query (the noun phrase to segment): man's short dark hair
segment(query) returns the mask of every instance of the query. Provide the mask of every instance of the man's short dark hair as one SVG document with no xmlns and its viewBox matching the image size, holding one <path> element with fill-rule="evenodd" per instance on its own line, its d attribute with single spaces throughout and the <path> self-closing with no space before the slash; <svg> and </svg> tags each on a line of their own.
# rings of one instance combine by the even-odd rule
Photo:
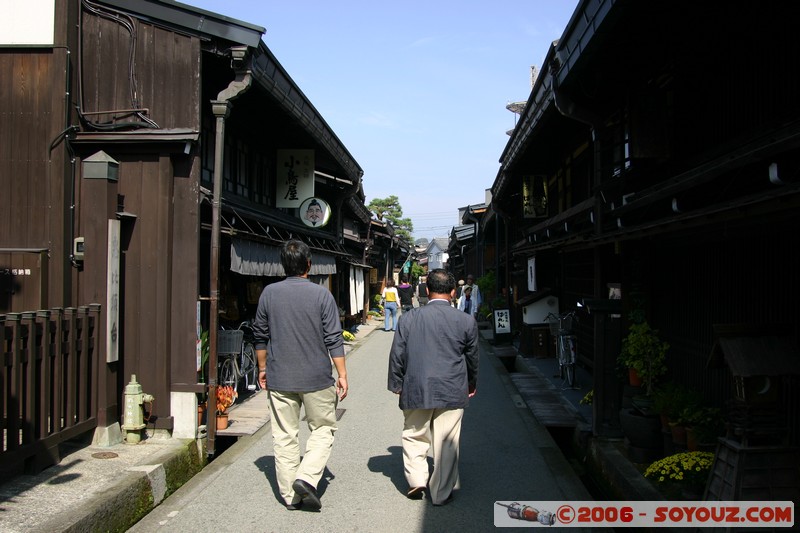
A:
<svg viewBox="0 0 800 533">
<path fill-rule="evenodd" d="M 303 242 L 295 239 L 290 239 L 284 243 L 281 249 L 281 262 L 287 277 L 297 276 L 301 276 L 305 274 L 309 268 L 309 263 L 311 260 L 311 252 L 309 246 Z"/>
<path fill-rule="evenodd" d="M 455 289 L 456 284 L 455 279 L 451 273 L 443 269 L 435 269 L 429 272 L 427 278 L 427 286 L 429 293 L 448 294 Z"/>
</svg>

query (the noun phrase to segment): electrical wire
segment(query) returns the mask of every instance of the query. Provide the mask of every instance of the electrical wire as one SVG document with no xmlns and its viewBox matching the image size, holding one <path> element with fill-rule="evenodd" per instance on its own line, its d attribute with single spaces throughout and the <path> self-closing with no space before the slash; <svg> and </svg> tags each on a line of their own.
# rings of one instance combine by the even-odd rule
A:
<svg viewBox="0 0 800 533">
<path fill-rule="evenodd" d="M 141 107 L 139 100 L 137 79 L 135 72 L 135 65 L 137 37 L 135 19 L 121 11 L 94 3 L 89 0 L 82 0 L 82 6 L 88 11 L 99 17 L 107 19 L 120 25 L 127 30 L 130 35 L 130 49 L 128 59 L 128 75 L 130 104 L 132 109 L 136 110 Z M 91 121 L 83 113 L 83 70 L 81 66 L 83 54 L 82 45 L 83 38 L 82 25 L 82 12 L 81 14 L 81 29 L 79 37 L 79 73 L 78 82 L 80 87 L 78 112 L 83 123 L 95 129 L 102 130 L 116 130 L 134 127 L 141 127 L 157 129 L 159 125 L 140 111 L 132 111 L 142 122 L 125 122 L 103 123 Z"/>
</svg>

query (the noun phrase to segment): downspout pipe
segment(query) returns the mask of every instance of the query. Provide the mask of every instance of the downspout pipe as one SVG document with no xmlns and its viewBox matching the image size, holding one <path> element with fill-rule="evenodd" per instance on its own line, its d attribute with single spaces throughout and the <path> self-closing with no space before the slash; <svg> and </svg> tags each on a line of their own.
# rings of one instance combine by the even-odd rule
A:
<svg viewBox="0 0 800 533">
<path fill-rule="evenodd" d="M 601 129 L 602 125 L 602 120 L 597 114 L 590 110 L 579 106 L 561 89 L 560 84 L 558 71 L 562 62 L 556 56 L 551 67 L 552 92 L 557 110 L 564 116 L 585 124 L 591 128 L 593 141 L 597 142 L 598 133 Z"/>
<path fill-rule="evenodd" d="M 594 318 L 595 338 L 593 342 L 595 369 L 593 380 L 595 394 L 594 398 L 592 431 L 595 436 L 602 437 L 618 438 L 621 433 L 619 420 L 616 416 L 618 405 L 615 368 L 615 353 L 607 348 L 610 341 L 606 339 L 605 329 L 609 327 L 609 316 L 595 313 Z M 591 129 L 594 151 L 595 190 L 599 190 L 602 180 L 602 171 L 603 165 L 602 150 L 607 139 L 607 131 L 601 119 L 595 112 L 579 106 L 567 96 L 559 86 L 556 63 L 552 72 L 554 101 L 559 112 L 566 117 L 588 125 Z M 598 249 L 594 248 L 594 293 L 597 298 L 602 298 L 600 280 L 602 273 Z M 603 212 L 602 205 L 596 202 L 595 209 L 595 233 L 601 235 L 603 225 L 602 216 Z M 619 338 L 619 332 L 608 334 Z"/>
<path fill-rule="evenodd" d="M 213 114 L 215 118 L 215 153 L 213 182 L 211 248 L 210 271 L 209 355 L 208 408 L 210 415 L 216 413 L 217 363 L 219 300 L 219 283 L 220 247 L 221 234 L 220 229 L 224 159 L 225 122 L 230 113 L 233 100 L 249 89 L 252 83 L 250 60 L 247 47 L 233 47 L 231 51 L 231 65 L 236 74 L 234 80 L 222 91 L 218 94 L 217 99 L 211 101 Z M 210 422 L 207 426 L 207 455 L 211 456 L 215 455 L 215 443 L 216 425 Z"/>
<path fill-rule="evenodd" d="M 481 241 L 479 237 L 479 226 L 480 220 L 474 215 L 470 209 L 467 215 L 467 220 L 472 222 L 473 226 L 476 251 L 476 266 L 478 271 L 472 273 L 477 277 L 481 277 L 484 273 L 484 268 L 483 257 Z M 468 270 L 465 275 L 471 273 Z"/>
<path fill-rule="evenodd" d="M 363 172 L 360 169 L 357 173 L 352 185 L 345 189 L 344 194 L 338 197 L 336 202 L 337 224 L 337 240 L 339 244 L 344 244 L 344 212 L 343 205 L 348 199 L 356 197 L 361 189 Z M 366 323 L 367 311 L 367 304 L 362 311 L 362 323 Z M 339 284 L 342 276 L 337 276 L 337 290 L 335 294 L 341 294 Z M 350 282 L 349 278 L 347 282 L 349 287 Z M 348 292 L 352 293 L 352 289 Z"/>
<path fill-rule="evenodd" d="M 602 152 L 607 131 L 600 116 L 592 110 L 578 106 L 560 87 L 558 71 L 560 62 L 557 57 L 551 66 L 552 90 L 555 105 L 558 111 L 564 116 L 590 126 L 594 148 L 593 159 L 595 178 L 595 190 L 601 185 L 602 177 Z M 599 235 L 602 229 L 602 206 L 596 205 L 594 210 L 595 220 L 595 230 Z"/>
<path fill-rule="evenodd" d="M 337 210 L 338 222 L 337 230 L 340 244 L 344 243 L 344 227 L 343 206 L 346 201 L 359 195 L 359 193 L 362 189 L 362 183 L 363 171 L 358 170 L 357 177 L 353 180 L 353 184 L 345 189 L 343 194 L 338 197 L 336 205 Z"/>
<path fill-rule="evenodd" d="M 495 241 L 496 245 L 495 260 L 495 270 L 499 284 L 501 273 L 504 279 L 510 279 L 510 274 L 512 267 L 510 259 L 510 248 L 508 227 L 512 224 L 513 218 L 510 212 L 503 207 L 499 202 L 498 197 L 493 189 L 491 208 L 496 213 L 495 230 Z M 503 252 L 502 254 L 500 248 L 501 232 L 501 222 L 503 226 Z M 505 270 L 501 270 L 502 265 L 501 256 L 506 257 L 505 266 Z"/>
</svg>

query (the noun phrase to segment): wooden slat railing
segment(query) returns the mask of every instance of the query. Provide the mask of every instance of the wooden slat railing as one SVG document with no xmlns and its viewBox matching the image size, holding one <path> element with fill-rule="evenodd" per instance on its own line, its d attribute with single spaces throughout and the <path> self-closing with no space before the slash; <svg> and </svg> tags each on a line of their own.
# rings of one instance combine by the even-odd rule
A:
<svg viewBox="0 0 800 533">
<path fill-rule="evenodd" d="M 2 437 L 0 452 L 0 477 L 26 472 L 33 473 L 60 461 L 59 444 L 82 433 L 93 430 L 96 426 L 99 357 L 98 332 L 100 305 L 93 304 L 77 308 L 64 308 L 0 315 L 0 405 Z"/>
</svg>

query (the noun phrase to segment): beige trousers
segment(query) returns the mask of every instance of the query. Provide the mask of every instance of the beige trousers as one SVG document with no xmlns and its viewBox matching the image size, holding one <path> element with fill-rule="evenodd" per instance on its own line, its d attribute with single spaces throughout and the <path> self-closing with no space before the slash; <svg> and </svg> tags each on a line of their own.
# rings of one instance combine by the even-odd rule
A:
<svg viewBox="0 0 800 533">
<path fill-rule="evenodd" d="M 404 471 L 409 487 L 427 487 L 433 504 L 441 504 L 449 497 L 453 490 L 459 488 L 459 474 L 458 467 L 461 424 L 464 409 L 411 409 L 403 411 L 405 420 L 402 436 Z M 427 457 L 431 445 L 434 465 L 433 472 L 429 475 Z"/>
<path fill-rule="evenodd" d="M 321 478 L 330 455 L 337 427 L 336 416 L 337 397 L 335 386 L 318 391 L 300 393 L 269 390 L 269 399 L 277 481 L 280 494 L 287 504 L 299 503 L 300 498 L 292 488 L 293 481 L 301 479 L 316 488 Z M 301 405 L 305 407 L 306 418 L 310 434 L 306 443 L 306 448 L 301 461 L 299 437 L 299 426 Z"/>
</svg>

